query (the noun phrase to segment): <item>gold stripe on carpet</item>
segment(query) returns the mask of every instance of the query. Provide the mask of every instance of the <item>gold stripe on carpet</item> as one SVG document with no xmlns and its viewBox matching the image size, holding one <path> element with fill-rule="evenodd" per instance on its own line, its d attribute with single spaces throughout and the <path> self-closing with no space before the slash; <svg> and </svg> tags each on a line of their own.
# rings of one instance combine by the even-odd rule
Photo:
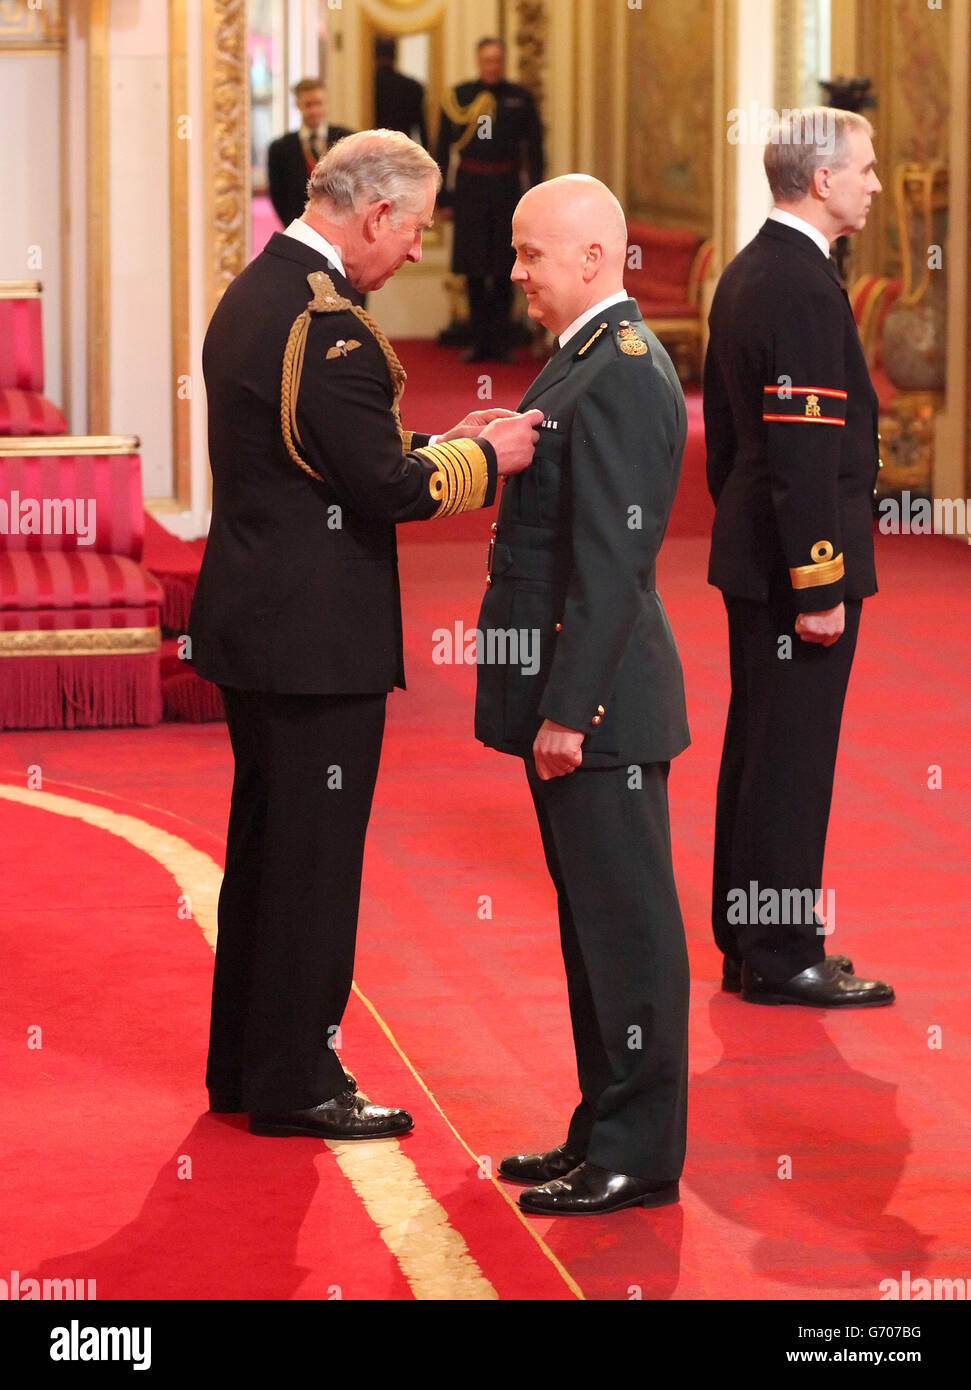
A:
<svg viewBox="0 0 971 1390">
<path fill-rule="evenodd" d="M 413 1162 L 402 1151 L 396 1140 L 373 1143 L 331 1143 L 338 1164 L 395 1258 L 416 1300 L 498 1300 L 498 1293 L 482 1273 L 459 1232 L 452 1227 L 446 1212 L 424 1185 Z M 154 859 L 170 873 L 190 903 L 193 916 L 211 947 L 215 949 L 217 930 L 217 903 L 223 873 L 214 860 L 182 839 L 130 815 L 68 797 L 9 784 L 0 784 L 0 798 L 83 821 L 122 838 Z"/>
</svg>

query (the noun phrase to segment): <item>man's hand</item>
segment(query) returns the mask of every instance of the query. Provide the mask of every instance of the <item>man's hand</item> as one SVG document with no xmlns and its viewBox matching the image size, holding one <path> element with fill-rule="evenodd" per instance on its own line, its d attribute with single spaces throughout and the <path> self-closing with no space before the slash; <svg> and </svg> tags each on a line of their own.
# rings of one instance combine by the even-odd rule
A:
<svg viewBox="0 0 971 1390">
<path fill-rule="evenodd" d="M 547 719 L 542 724 L 533 745 L 533 754 L 538 775 L 542 781 L 573 772 L 581 764 L 584 733 L 572 729 Z"/>
<path fill-rule="evenodd" d="M 446 432 L 437 436 L 438 442 L 446 442 L 453 439 L 466 438 L 476 438 L 488 424 L 497 419 L 510 418 L 517 418 L 517 412 L 498 407 L 482 410 L 473 411 L 468 414 L 455 426 Z"/>
<path fill-rule="evenodd" d="M 488 440 L 496 451 L 499 476 L 505 476 L 522 471 L 530 464 L 538 437 L 537 425 L 543 420 L 543 411 L 535 408 L 521 415 L 494 420 L 481 430 L 481 437 Z"/>
<path fill-rule="evenodd" d="M 802 640 L 821 644 L 827 647 L 835 642 L 845 630 L 845 610 L 842 602 L 834 608 L 819 612 L 799 614 L 796 619 L 795 630 Z"/>
</svg>

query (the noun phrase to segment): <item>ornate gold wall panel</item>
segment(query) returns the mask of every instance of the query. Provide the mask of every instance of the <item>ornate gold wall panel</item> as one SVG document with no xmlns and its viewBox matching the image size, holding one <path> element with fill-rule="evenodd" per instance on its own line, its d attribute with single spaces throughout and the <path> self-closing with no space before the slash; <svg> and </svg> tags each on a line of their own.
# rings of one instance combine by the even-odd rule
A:
<svg viewBox="0 0 971 1390">
<path fill-rule="evenodd" d="M 682 0 L 676 5 L 651 5 L 623 16 L 628 25 L 629 119 L 632 135 L 628 146 L 627 211 L 663 224 L 688 226 L 707 236 L 712 232 L 713 176 L 713 109 L 715 9 L 709 0 Z"/>
<path fill-rule="evenodd" d="M 516 0 L 514 19 L 513 38 L 517 53 L 518 81 L 531 92 L 541 113 L 545 111 L 546 50 L 549 33 L 549 18 L 544 0 Z"/>
<path fill-rule="evenodd" d="M 245 266 L 248 254 L 249 228 L 249 154 L 245 0 L 206 0 L 204 7 L 204 78 L 208 104 L 206 130 L 209 167 L 207 186 L 208 285 L 207 304 L 210 315 L 228 284 Z"/>
<path fill-rule="evenodd" d="M 948 160 L 948 132 L 950 101 L 951 19 L 948 6 L 935 11 L 907 0 L 857 0 L 859 72 L 848 75 L 872 78 L 879 105 L 866 113 L 876 129 L 874 142 L 884 193 L 875 200 L 865 231 L 853 239 L 853 274 L 865 270 L 887 275 L 899 275 L 901 263 L 892 193 L 892 171 L 899 162 L 927 163 Z"/>
<path fill-rule="evenodd" d="M 44 0 L 43 7 L 29 6 L 26 0 L 0 0 L 0 49 L 33 50 L 61 50 L 65 47 L 66 39 L 62 0 Z"/>
<path fill-rule="evenodd" d="M 189 294 L 189 130 L 184 127 L 189 111 L 187 68 L 187 27 L 186 0 L 169 0 L 169 147 L 171 306 L 173 482 L 175 498 L 181 508 L 188 508 L 191 498 L 190 401 L 179 388 L 180 379 L 187 378 L 190 370 Z"/>
</svg>

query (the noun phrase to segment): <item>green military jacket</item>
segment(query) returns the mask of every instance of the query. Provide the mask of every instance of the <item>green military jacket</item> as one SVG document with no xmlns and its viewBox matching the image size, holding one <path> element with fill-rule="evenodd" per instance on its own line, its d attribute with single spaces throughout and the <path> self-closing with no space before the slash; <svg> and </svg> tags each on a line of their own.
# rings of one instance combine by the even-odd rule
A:
<svg viewBox="0 0 971 1390">
<path fill-rule="evenodd" d="M 544 718 L 585 733 L 582 767 L 608 767 L 670 760 L 689 744 L 682 671 L 674 639 L 656 587 L 655 563 L 677 488 L 687 428 L 684 394 L 667 353 L 642 320 L 634 299 L 604 309 L 556 352 L 522 400 L 518 409 L 541 408 L 545 415 L 531 466 L 505 483 L 490 553 L 490 580 L 480 611 L 475 733 L 480 742 L 505 752 L 527 757 Z"/>
</svg>

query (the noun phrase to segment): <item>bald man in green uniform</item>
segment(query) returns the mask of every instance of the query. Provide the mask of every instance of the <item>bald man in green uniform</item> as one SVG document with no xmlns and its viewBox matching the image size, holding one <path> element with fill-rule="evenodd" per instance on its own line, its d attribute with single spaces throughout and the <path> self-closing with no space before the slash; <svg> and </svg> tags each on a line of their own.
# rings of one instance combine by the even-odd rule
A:
<svg viewBox="0 0 971 1390">
<path fill-rule="evenodd" d="M 672 868 L 667 796 L 668 763 L 689 744 L 680 660 L 655 584 L 655 562 L 675 495 L 686 435 L 685 401 L 670 359 L 622 287 L 628 234 L 622 208 L 603 183 L 573 174 L 537 186 L 524 195 L 513 218 L 514 279 L 525 292 L 531 316 L 557 335 L 557 351 L 522 400 L 544 414 L 530 474 L 506 483 L 494 532 L 489 585 L 478 621 L 489 651 L 488 632 L 519 632 L 539 661 L 479 665 L 475 734 L 486 745 L 523 758 L 558 907 L 581 1094 L 564 1142 L 547 1152 L 507 1157 L 499 1176 L 526 1185 L 520 1207 L 541 1214 L 600 1214 L 635 1205 L 658 1206 L 676 1201 L 685 1152 L 688 968 L 683 926 Z"/>
</svg>

